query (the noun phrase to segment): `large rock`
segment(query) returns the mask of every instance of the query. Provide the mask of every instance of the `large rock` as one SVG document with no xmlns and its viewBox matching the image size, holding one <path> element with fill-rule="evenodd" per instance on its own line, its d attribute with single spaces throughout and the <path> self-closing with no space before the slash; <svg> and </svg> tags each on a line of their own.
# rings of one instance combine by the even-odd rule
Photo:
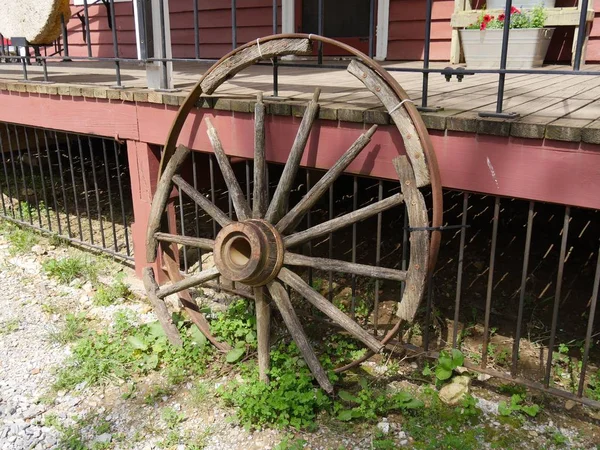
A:
<svg viewBox="0 0 600 450">
<path fill-rule="evenodd" d="M 439 397 L 441 401 L 449 405 L 453 406 L 458 404 L 465 396 L 469 392 L 469 388 L 471 380 L 469 376 L 455 376 L 451 382 L 447 384 L 442 387 L 439 393 Z"/>
<path fill-rule="evenodd" d="M 61 32 L 61 15 L 64 15 L 65 23 L 69 21 L 71 14 L 69 0 L 0 0 L 0 34 L 7 38 L 20 37 L 25 37 L 31 44 L 50 44 L 60 36 Z"/>
</svg>

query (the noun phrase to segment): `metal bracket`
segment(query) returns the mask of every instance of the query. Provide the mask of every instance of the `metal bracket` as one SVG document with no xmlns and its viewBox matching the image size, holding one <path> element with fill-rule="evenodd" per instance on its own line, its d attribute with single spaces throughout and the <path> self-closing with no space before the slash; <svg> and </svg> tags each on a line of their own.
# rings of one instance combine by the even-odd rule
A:
<svg viewBox="0 0 600 450">
<path fill-rule="evenodd" d="M 86 21 L 84 16 L 79 12 L 76 13 L 76 14 L 79 19 L 81 23 L 83 38 L 83 42 L 87 43 L 86 36 Z"/>
<path fill-rule="evenodd" d="M 112 16 L 111 12 L 110 1 L 108 0 L 101 0 L 105 7 L 107 12 L 107 16 L 108 26 L 111 31 L 112 29 Z"/>
<path fill-rule="evenodd" d="M 495 118 L 508 119 L 512 119 L 520 117 L 520 113 L 510 112 L 505 112 L 501 113 L 493 112 L 486 112 L 484 111 L 477 114 L 481 117 Z"/>
<path fill-rule="evenodd" d="M 444 109 L 443 107 L 433 106 L 434 107 L 426 106 L 416 106 L 417 110 L 421 112 L 438 112 L 443 110 Z"/>
<path fill-rule="evenodd" d="M 451 81 L 452 76 L 456 76 L 458 82 L 461 82 L 465 76 L 470 75 L 474 75 L 474 72 L 470 72 L 466 71 L 463 67 L 454 68 L 450 67 L 445 67 L 441 73 L 445 78 L 447 82 Z"/>
</svg>

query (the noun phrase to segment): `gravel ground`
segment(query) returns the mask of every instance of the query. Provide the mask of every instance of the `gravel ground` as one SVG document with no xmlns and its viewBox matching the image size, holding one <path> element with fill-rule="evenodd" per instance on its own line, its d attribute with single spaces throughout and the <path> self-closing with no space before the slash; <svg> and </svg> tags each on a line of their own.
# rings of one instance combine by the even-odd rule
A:
<svg viewBox="0 0 600 450">
<path fill-rule="evenodd" d="M 82 287 L 61 285 L 44 274 L 40 266 L 44 259 L 79 252 L 75 249 L 50 247 L 47 242 L 29 252 L 13 256 L 9 252 L 9 244 L 0 231 L 0 408 L 0 450 L 47 449 L 114 449 L 151 450 L 165 449 L 188 450 L 271 449 L 283 440 L 304 439 L 310 449 L 372 449 L 374 431 L 378 429 L 395 436 L 405 448 L 411 448 L 411 439 L 394 418 L 382 419 L 379 424 L 362 427 L 329 427 L 323 422 L 316 432 L 294 434 L 268 429 L 250 433 L 232 421 L 233 411 L 223 407 L 211 393 L 200 403 L 192 401 L 196 380 L 187 382 L 168 391 L 168 383 L 161 374 L 155 373 L 133 384 L 121 381 L 98 387 L 81 385 L 69 392 L 51 392 L 56 371 L 70 354 L 69 346 L 56 343 L 50 336 L 61 327 L 66 312 L 83 312 L 99 326 L 109 326 L 115 313 L 122 309 L 134 310 L 141 321 L 154 321 L 155 317 L 148 305 L 141 300 L 105 307 L 97 307 L 92 304 L 92 288 L 90 283 L 83 283 Z M 600 440 L 597 426 L 590 422 L 549 416 L 536 423 L 526 423 L 522 431 L 528 434 L 530 442 L 522 448 L 542 448 L 538 443 L 550 428 L 558 430 L 570 440 L 562 448 L 597 448 L 595 439 Z M 486 417 L 487 425 L 497 428 L 501 432 L 512 432 L 496 420 L 498 398 L 488 397 L 479 399 L 479 405 Z M 162 415 L 166 407 L 182 414 L 184 420 L 176 426 L 169 428 Z M 69 429 L 75 429 L 85 443 L 86 447 L 70 447 L 64 442 Z M 200 381 L 210 386 L 210 392 L 227 380 L 227 376 L 214 375 L 209 379 Z M 158 387 L 166 388 L 152 405 L 143 400 Z M 128 281 L 142 294 L 139 283 L 129 274 Z M 119 266 L 114 266 L 114 270 L 124 270 Z"/>
</svg>

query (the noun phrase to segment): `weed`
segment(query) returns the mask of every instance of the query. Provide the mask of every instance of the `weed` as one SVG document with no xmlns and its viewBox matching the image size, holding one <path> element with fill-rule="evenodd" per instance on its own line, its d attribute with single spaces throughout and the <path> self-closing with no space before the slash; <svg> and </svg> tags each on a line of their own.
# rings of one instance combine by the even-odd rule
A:
<svg viewBox="0 0 600 450">
<path fill-rule="evenodd" d="M 569 442 L 568 438 L 557 429 L 554 429 L 550 437 L 554 445 L 558 447 L 562 447 Z"/>
<path fill-rule="evenodd" d="M 397 443 L 387 435 L 380 430 L 378 428 L 372 439 L 371 444 L 371 449 L 386 450 L 394 450 L 398 448 Z"/>
<path fill-rule="evenodd" d="M 161 416 L 163 420 L 169 429 L 175 429 L 179 424 L 185 420 L 185 415 L 181 412 L 179 412 L 170 407 L 167 407 L 162 410 Z"/>
<path fill-rule="evenodd" d="M 43 268 L 48 276 L 55 279 L 64 284 L 68 284 L 78 278 L 79 278 L 96 282 L 98 273 L 97 266 L 88 259 L 80 256 L 72 256 L 61 259 L 57 259 L 53 258 L 48 260 L 43 263 Z"/>
<path fill-rule="evenodd" d="M 246 428 L 260 427 L 264 425 L 273 425 L 279 427 L 310 428 L 314 427 L 316 415 L 321 411 L 330 407 L 331 402 L 325 393 L 321 389 L 314 387 L 312 374 L 301 357 L 295 344 L 289 344 L 271 352 L 271 360 L 270 381 L 269 385 L 258 380 L 258 369 L 254 366 L 247 368 L 243 382 L 232 382 L 220 390 L 220 394 L 227 404 L 238 408 L 237 417 Z"/>
<path fill-rule="evenodd" d="M 600 400 L 600 371 L 596 371 L 590 378 L 589 383 L 589 388 L 585 391 L 588 397 L 594 400 Z"/>
<path fill-rule="evenodd" d="M 191 401 L 194 405 L 199 406 L 205 403 L 205 402 L 211 393 L 211 387 L 207 381 L 199 381 L 193 388 L 191 392 Z"/>
<path fill-rule="evenodd" d="M 59 372 L 55 384 L 56 389 L 70 389 L 84 381 L 91 385 L 97 384 L 112 379 L 129 379 L 134 375 L 141 375 L 164 368 L 177 371 L 186 375 L 199 374 L 203 372 L 207 355 L 205 345 L 206 340 L 196 327 L 190 327 L 177 317 L 176 321 L 185 343 L 180 347 L 171 347 L 159 322 L 154 322 L 137 326 L 131 322 L 131 317 L 125 314 L 117 314 L 113 330 L 88 330 L 72 345 L 72 354 L 67 363 Z"/>
<path fill-rule="evenodd" d="M 148 405 L 153 405 L 155 404 L 164 397 L 171 395 L 172 391 L 171 389 L 160 386 L 153 386 L 148 394 L 144 398 L 144 403 Z"/>
<path fill-rule="evenodd" d="M 318 292 L 321 292 L 323 288 L 324 284 L 324 280 L 321 278 L 314 278 L 312 284 L 313 289 Z"/>
<path fill-rule="evenodd" d="M 304 448 L 308 443 L 304 439 L 296 438 L 292 436 L 285 436 L 278 444 L 273 447 L 273 450 L 300 450 Z"/>
<path fill-rule="evenodd" d="M 52 342 L 65 345 L 74 341 L 82 336 L 86 329 L 86 318 L 84 314 L 74 314 L 70 313 L 66 315 L 64 324 L 59 330 L 51 332 L 49 337 Z"/>
<path fill-rule="evenodd" d="M 452 349 L 451 351 L 443 350 L 440 354 L 437 362 L 433 370 L 427 365 L 423 371 L 423 376 L 430 376 L 434 374 L 436 379 L 438 382 L 445 381 L 451 378 L 454 372 L 454 370 L 463 365 L 464 361 L 464 357 L 461 351 L 457 349 Z"/>
<path fill-rule="evenodd" d="M 392 411 L 422 408 L 425 404 L 408 392 L 402 391 L 393 394 L 389 394 L 384 391 L 376 389 L 369 385 L 366 379 L 362 378 L 358 381 L 362 389 L 355 395 L 345 391 L 340 391 L 338 394 L 342 402 L 337 402 L 334 407 L 338 420 L 347 421 L 358 419 L 374 420 L 379 416 L 384 415 Z"/>
<path fill-rule="evenodd" d="M 5 335 L 10 334 L 17 331 L 19 328 L 20 324 L 18 319 L 11 319 L 4 322 L 0 323 L 0 335 Z"/>
<path fill-rule="evenodd" d="M 510 396 L 517 394 L 517 395 L 526 396 L 527 392 L 526 388 L 524 386 L 516 384 L 511 383 L 507 383 L 505 384 L 501 384 L 498 388 L 499 392 L 506 395 L 512 395 Z"/>
<path fill-rule="evenodd" d="M 525 397 L 516 393 L 511 396 L 510 404 L 505 401 L 499 402 L 498 409 L 499 414 L 506 417 L 510 416 L 514 414 L 521 415 L 520 413 L 524 413 L 531 417 L 536 417 L 540 410 L 540 406 L 536 404 L 526 405 L 524 403 Z"/>
<path fill-rule="evenodd" d="M 123 276 L 117 278 L 117 280 L 110 285 L 99 287 L 93 299 L 94 304 L 98 306 L 109 306 L 121 301 L 133 299 L 133 294 L 128 285 L 123 280 Z"/>
</svg>

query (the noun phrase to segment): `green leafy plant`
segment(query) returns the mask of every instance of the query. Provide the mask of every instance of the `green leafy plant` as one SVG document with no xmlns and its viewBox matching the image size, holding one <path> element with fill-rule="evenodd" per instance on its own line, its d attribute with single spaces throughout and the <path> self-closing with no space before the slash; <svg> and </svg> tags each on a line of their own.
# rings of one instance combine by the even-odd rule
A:
<svg viewBox="0 0 600 450">
<path fill-rule="evenodd" d="M 256 346 L 256 318 L 250 303 L 246 300 L 241 299 L 233 302 L 225 312 L 221 313 L 217 313 L 215 318 L 211 323 L 211 330 L 216 336 L 229 343 L 233 348 L 226 356 L 227 363 L 233 363 L 237 362 L 247 353 L 247 349 L 254 349 Z"/>
<path fill-rule="evenodd" d="M 179 424 L 185 420 L 185 414 L 179 412 L 174 409 L 170 407 L 167 407 L 162 410 L 161 416 L 163 420 L 169 429 L 175 429 Z"/>
<path fill-rule="evenodd" d="M 346 391 L 340 391 L 338 394 L 341 401 L 336 403 L 334 409 L 337 415 L 337 419 L 343 421 L 349 421 L 355 419 L 361 419 L 372 420 L 391 411 L 406 410 L 421 408 L 425 405 L 421 400 L 417 399 L 411 394 L 405 391 L 389 394 L 384 391 L 378 390 L 370 387 L 366 379 L 362 378 L 358 381 L 362 389 L 354 395 Z"/>
<path fill-rule="evenodd" d="M 307 445 L 307 441 L 299 438 L 297 439 L 292 436 L 285 436 L 278 444 L 273 447 L 273 450 L 301 450 Z"/>
<path fill-rule="evenodd" d="M 9 252 L 12 256 L 22 253 L 29 252 L 33 246 L 39 243 L 39 235 L 32 231 L 27 229 L 21 229 L 14 225 L 6 226 L 6 237 L 10 245 Z"/>
<path fill-rule="evenodd" d="M 498 409 L 499 414 L 506 417 L 515 414 L 525 413 L 527 416 L 534 417 L 538 414 L 541 409 L 539 405 L 535 404 L 528 405 L 524 404 L 525 398 L 524 396 L 517 394 L 511 395 L 510 403 L 503 401 L 499 402 Z"/>
<path fill-rule="evenodd" d="M 59 370 L 55 385 L 56 389 L 69 389 L 84 381 L 91 385 L 100 383 L 112 379 L 129 379 L 136 374 L 144 374 L 163 369 L 172 370 L 183 376 L 203 373 L 206 363 L 206 339 L 195 326 L 191 327 L 178 317 L 176 321 L 183 339 L 183 347 L 174 347 L 170 345 L 159 322 L 137 325 L 133 323 L 127 314 L 117 314 L 113 330 L 87 330 L 72 346 L 72 354 L 63 368 Z"/>
<path fill-rule="evenodd" d="M 98 271 L 97 267 L 98 266 L 88 259 L 80 256 L 65 257 L 67 258 L 57 259 L 53 258 L 48 260 L 43 263 L 43 268 L 48 276 L 55 279 L 64 284 L 70 283 L 77 278 L 80 278 L 94 282 L 97 280 Z"/>
<path fill-rule="evenodd" d="M 10 334 L 18 330 L 20 325 L 18 319 L 11 319 L 0 323 L 0 335 L 3 335 Z"/>
<path fill-rule="evenodd" d="M 423 371 L 423 376 L 431 376 L 433 373 L 438 381 L 445 381 L 451 378 L 454 372 L 454 370 L 463 365 L 464 361 L 464 355 L 459 349 L 452 349 L 451 351 L 443 350 L 439 355 L 437 363 L 432 370 L 427 364 Z"/>
<path fill-rule="evenodd" d="M 257 368 L 253 366 L 247 369 L 244 375 L 243 381 L 234 381 L 219 390 L 220 395 L 228 405 L 238 407 L 237 418 L 246 428 L 260 427 L 266 425 L 272 425 L 278 427 L 291 427 L 299 429 L 313 427 L 316 416 L 320 411 L 329 408 L 331 402 L 325 393 L 314 385 L 312 374 L 301 357 L 295 344 L 283 345 L 271 352 L 271 361 L 270 380 L 269 384 L 259 381 Z"/>
<path fill-rule="evenodd" d="M 65 321 L 61 328 L 55 331 L 50 332 L 49 338 L 53 342 L 63 345 L 70 343 L 81 337 L 84 333 L 87 327 L 87 320 L 84 314 L 79 313 L 77 314 L 68 313 L 65 317 Z"/>
</svg>

